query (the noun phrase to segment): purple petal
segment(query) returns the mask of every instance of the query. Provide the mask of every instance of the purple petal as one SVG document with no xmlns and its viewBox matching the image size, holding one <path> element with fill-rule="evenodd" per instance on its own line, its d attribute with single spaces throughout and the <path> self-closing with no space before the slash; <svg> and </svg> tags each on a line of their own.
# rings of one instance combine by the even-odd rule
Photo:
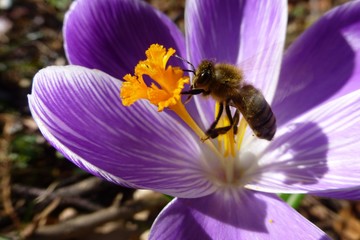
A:
<svg viewBox="0 0 360 240">
<path fill-rule="evenodd" d="M 156 10 L 146 3 L 138 0 L 94 0 L 90 2 L 86 0 L 78 0 L 72 6 L 66 16 L 64 26 L 65 49 L 69 60 L 71 64 L 84 66 L 101 70 L 117 78 L 121 79 L 127 73 L 132 73 L 138 61 L 144 59 L 145 51 L 151 44 L 156 43 L 162 44 L 167 48 L 171 47 L 177 50 L 179 55 L 185 55 L 185 50 L 184 37 L 175 24 L 162 13 Z"/>
<path fill-rule="evenodd" d="M 359 200 L 360 198 L 360 186 L 359 186 L 353 189 L 346 189 L 348 190 L 341 189 L 337 191 L 326 192 L 322 193 L 323 192 L 319 192 L 313 193 L 318 196 L 335 198 L 353 200 Z"/>
<path fill-rule="evenodd" d="M 282 68 L 277 90 L 275 96 L 273 109 L 277 117 L 277 124 L 281 125 L 302 113 L 312 108 L 329 99 L 334 99 L 360 88 L 360 13 L 360 1 L 353 1 L 334 9 L 327 14 L 311 27 L 287 50 L 283 60 Z"/>
<path fill-rule="evenodd" d="M 98 70 L 91 70 L 76 66 L 68 66 L 66 67 L 49 67 L 42 70 L 35 76 L 32 93 L 29 97 L 30 106 L 34 118 L 43 134 L 55 148 L 80 167 L 96 175 L 117 183 L 134 187 L 154 189 L 174 196 L 191 197 L 199 197 L 213 192 L 213 187 L 204 175 L 207 174 L 204 169 L 204 160 L 214 158 L 201 152 L 210 152 L 189 129 L 177 121 L 165 112 L 158 113 L 155 106 L 150 105 L 147 101 L 141 101 L 129 107 L 124 107 L 119 96 L 121 82 Z"/>
<path fill-rule="evenodd" d="M 201 198 L 193 199 L 175 199 L 160 213 L 151 229 L 150 239 L 162 240 L 163 239 L 181 239 L 320 239 L 324 240 L 329 238 L 325 234 L 293 209 L 285 203 L 273 195 L 249 191 L 245 191 L 241 193 L 229 190 L 230 191 L 220 191 L 215 194 Z"/>
<path fill-rule="evenodd" d="M 348 199 L 351 195 L 358 199 L 360 194 L 353 192 L 360 189 L 360 163 L 359 159 L 360 151 L 359 145 L 360 139 L 360 127 L 359 123 L 360 115 L 360 89 L 335 100 L 326 103 L 300 117 L 283 127 L 279 129 L 277 137 L 274 139 L 265 153 L 259 161 L 260 167 L 253 177 L 255 183 L 254 189 L 273 192 L 302 192 L 315 194 L 332 197 L 341 197 L 341 190 L 350 191 L 343 195 Z"/>
<path fill-rule="evenodd" d="M 208 59 L 238 65 L 244 72 L 245 80 L 263 91 L 267 100 L 271 102 L 275 90 L 279 72 L 286 28 L 287 16 L 287 2 L 283 0 L 264 0 L 260 1 L 248 0 L 241 1 L 237 0 L 227 1 L 215 0 L 217 1 L 205 1 L 194 0 L 187 1 L 186 10 L 186 36 L 188 51 L 188 56 L 195 66 L 199 64 L 201 60 Z M 214 115 L 214 102 L 210 100 L 203 101 L 199 100 L 197 104 L 199 105 L 199 112 L 203 111 L 202 116 L 205 125 L 210 125 Z"/>
</svg>

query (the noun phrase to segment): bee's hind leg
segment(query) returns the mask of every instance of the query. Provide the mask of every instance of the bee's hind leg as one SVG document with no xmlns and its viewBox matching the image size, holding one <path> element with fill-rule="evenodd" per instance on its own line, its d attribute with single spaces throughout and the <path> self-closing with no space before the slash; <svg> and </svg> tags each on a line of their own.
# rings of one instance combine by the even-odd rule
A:
<svg viewBox="0 0 360 240">
<path fill-rule="evenodd" d="M 240 119 L 240 112 L 237 108 L 233 117 L 233 124 L 232 122 L 234 137 L 238 132 L 238 123 Z"/>
</svg>

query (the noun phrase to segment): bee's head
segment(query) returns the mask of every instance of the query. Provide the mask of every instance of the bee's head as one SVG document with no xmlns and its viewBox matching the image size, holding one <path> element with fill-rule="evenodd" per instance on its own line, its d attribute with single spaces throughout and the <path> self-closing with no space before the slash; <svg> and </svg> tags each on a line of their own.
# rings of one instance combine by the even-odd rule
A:
<svg viewBox="0 0 360 240">
<path fill-rule="evenodd" d="M 207 90 L 213 78 L 214 79 L 215 78 L 215 74 L 214 63 L 212 62 L 207 60 L 203 60 L 199 65 L 196 71 L 196 73 L 193 80 L 193 84 L 192 88 L 198 88 L 205 89 Z"/>
</svg>

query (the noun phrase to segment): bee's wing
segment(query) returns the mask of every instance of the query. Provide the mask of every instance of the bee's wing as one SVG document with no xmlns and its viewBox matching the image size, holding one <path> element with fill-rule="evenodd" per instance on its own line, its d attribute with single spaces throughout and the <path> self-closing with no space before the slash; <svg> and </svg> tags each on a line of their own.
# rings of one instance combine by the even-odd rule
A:
<svg viewBox="0 0 360 240">
<path fill-rule="evenodd" d="M 257 88 L 261 90 L 268 101 L 272 100 L 280 70 L 281 61 L 283 53 L 284 46 L 284 42 L 278 42 L 273 44 L 272 44 L 256 53 L 245 59 L 241 59 L 240 57 L 237 65 L 243 72 L 246 83 L 253 85 Z"/>
</svg>

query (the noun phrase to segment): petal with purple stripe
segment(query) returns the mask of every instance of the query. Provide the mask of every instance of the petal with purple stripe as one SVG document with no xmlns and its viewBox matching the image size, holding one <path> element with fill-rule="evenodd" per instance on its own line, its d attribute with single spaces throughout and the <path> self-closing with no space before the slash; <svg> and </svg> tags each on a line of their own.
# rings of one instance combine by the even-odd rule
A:
<svg viewBox="0 0 360 240">
<path fill-rule="evenodd" d="M 360 1 L 352 1 L 332 10 L 324 16 L 293 43 L 286 52 L 283 60 L 278 87 L 275 96 L 273 109 L 277 117 L 278 126 L 284 124 L 292 119 L 325 101 L 339 97 L 360 88 Z"/>
<path fill-rule="evenodd" d="M 325 197 L 335 198 L 353 200 L 359 200 L 360 198 L 360 186 L 357 186 L 357 187 L 350 189 L 345 189 L 347 190 L 341 189 L 337 190 L 339 191 L 335 191 L 335 190 L 330 192 L 324 191 L 325 192 L 318 191 L 315 193 L 313 194 L 315 195 Z"/>
<path fill-rule="evenodd" d="M 160 213 L 151 229 L 150 239 L 162 240 L 163 239 L 181 239 L 289 239 L 315 239 L 322 240 L 329 239 L 323 232 L 303 217 L 293 209 L 274 195 L 248 191 L 239 192 L 230 190 L 228 191 L 219 191 L 212 195 L 196 199 L 175 199 Z"/>
<path fill-rule="evenodd" d="M 141 188 L 153 189 L 170 195 L 186 197 L 199 197 L 213 192 L 213 186 L 206 177 L 205 160 L 210 156 L 205 156 L 204 152 L 209 152 L 205 144 L 201 144 L 198 138 L 188 128 L 165 112 L 158 113 L 155 107 L 144 101 L 140 101 L 129 107 L 124 107 L 119 96 L 121 82 L 98 70 L 91 70 L 77 66 L 67 66 L 65 67 L 49 67 L 40 71 L 35 77 L 32 93 L 29 97 L 29 101 L 33 116 L 41 130 L 50 142 L 62 153 L 80 167 L 94 174 L 124 185 Z"/>
<path fill-rule="evenodd" d="M 254 183 L 253 189 L 260 189 L 271 192 L 302 192 L 329 196 L 340 197 L 342 189 L 349 192 L 348 196 L 358 197 L 360 196 L 352 191 L 360 188 L 360 163 L 359 159 L 360 151 L 359 145 L 360 139 L 360 127 L 359 123 L 360 115 L 360 89 L 342 97 L 324 104 L 302 116 L 295 119 L 285 126 L 279 129 L 277 137 L 272 142 L 259 161 L 260 166 L 253 177 Z"/>
</svg>

